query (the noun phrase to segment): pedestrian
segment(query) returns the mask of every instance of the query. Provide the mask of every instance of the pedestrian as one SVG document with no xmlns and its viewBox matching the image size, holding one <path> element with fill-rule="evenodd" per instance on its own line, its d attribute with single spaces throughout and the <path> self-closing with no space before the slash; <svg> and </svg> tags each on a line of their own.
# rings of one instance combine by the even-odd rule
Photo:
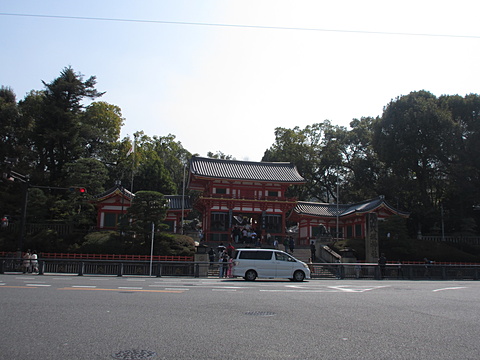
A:
<svg viewBox="0 0 480 360">
<path fill-rule="evenodd" d="M 223 278 L 226 277 L 227 271 L 228 256 L 226 252 L 224 252 L 220 258 L 219 261 L 219 278 Z"/>
<path fill-rule="evenodd" d="M 289 241 L 288 237 L 285 237 L 283 243 L 285 250 L 285 252 L 288 252 Z"/>
<path fill-rule="evenodd" d="M 355 267 L 355 273 L 356 279 L 359 279 L 361 274 L 361 266 L 360 264 L 356 264 Z"/>
<path fill-rule="evenodd" d="M 238 244 L 240 239 L 241 233 L 241 232 L 238 226 L 236 224 L 233 230 L 233 235 L 234 241 L 237 245 Z"/>
<path fill-rule="evenodd" d="M 256 230 L 252 230 L 251 235 L 250 233 L 251 243 L 256 247 L 260 247 L 259 242 L 259 238 L 256 232 L 254 231 Z"/>
<path fill-rule="evenodd" d="M 267 233 L 266 237 L 267 245 L 270 245 L 271 243 L 271 234 L 269 233 Z M 278 242 L 277 243 L 278 245 Z"/>
<path fill-rule="evenodd" d="M 424 265 L 425 269 L 424 276 L 425 277 L 429 279 L 430 279 L 430 265 L 433 263 L 429 259 L 425 257 L 424 260 Z"/>
<path fill-rule="evenodd" d="M 405 279 L 404 278 L 404 277 L 402 265 L 402 261 L 400 260 L 398 260 L 397 267 L 397 278 Z"/>
<path fill-rule="evenodd" d="M 385 275 L 386 266 L 387 260 L 384 253 L 383 252 L 378 260 L 378 264 L 380 269 L 380 277 L 383 279 Z"/>
<path fill-rule="evenodd" d="M 337 279 L 341 279 L 342 277 L 342 269 L 341 260 L 339 259 L 337 259 L 336 262 L 338 265 L 336 267 L 336 277 Z"/>
<path fill-rule="evenodd" d="M 274 249 L 278 249 L 278 241 L 276 237 L 275 240 L 273 242 Z"/>
<path fill-rule="evenodd" d="M 210 267 L 213 268 L 213 265 L 215 261 L 215 252 L 213 248 L 211 247 L 209 251 L 208 252 L 210 264 Z"/>
<path fill-rule="evenodd" d="M 232 274 L 233 266 L 233 259 L 231 256 L 228 260 L 228 267 L 226 277 L 231 278 L 233 277 L 233 272 Z"/>
<path fill-rule="evenodd" d="M 315 262 L 316 260 L 316 249 L 315 242 L 312 240 L 310 243 L 310 249 L 312 262 Z"/>
<path fill-rule="evenodd" d="M 22 270 L 24 274 L 28 272 L 30 272 L 31 264 L 31 260 L 30 249 L 23 255 Z"/>
<path fill-rule="evenodd" d="M 289 246 L 288 244 L 291 253 L 293 254 L 295 245 L 294 239 L 291 235 L 289 241 Z"/>
<path fill-rule="evenodd" d="M 37 273 L 39 272 L 38 263 L 38 256 L 36 251 L 34 250 L 31 255 L 31 269 L 33 273 Z"/>
<path fill-rule="evenodd" d="M 227 254 L 230 258 L 233 257 L 233 252 L 235 251 L 235 247 L 230 243 L 229 244 L 227 247 Z"/>
</svg>

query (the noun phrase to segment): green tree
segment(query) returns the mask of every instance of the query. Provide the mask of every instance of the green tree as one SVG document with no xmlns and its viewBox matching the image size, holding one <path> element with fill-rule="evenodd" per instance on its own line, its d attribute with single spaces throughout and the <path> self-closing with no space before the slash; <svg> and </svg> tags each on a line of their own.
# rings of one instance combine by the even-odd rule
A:
<svg viewBox="0 0 480 360">
<path fill-rule="evenodd" d="M 87 107 L 81 116 L 80 130 L 80 135 L 82 146 L 84 150 L 83 157 L 88 158 L 94 158 L 108 163 L 112 163 L 118 141 L 120 137 L 121 128 L 124 122 L 120 107 L 103 102 L 94 102 Z"/>
<path fill-rule="evenodd" d="M 131 226 L 130 231 L 136 236 L 131 238 L 130 248 L 144 253 L 148 250 L 151 239 L 152 227 L 152 223 L 157 232 L 161 227 L 162 229 L 161 223 L 165 218 L 167 211 L 167 202 L 161 193 L 153 191 L 137 191 L 132 203 L 127 212 L 127 216 L 131 219 Z"/>
<path fill-rule="evenodd" d="M 231 155 L 224 154 L 223 152 L 219 151 L 218 151 L 215 153 L 209 151 L 207 154 L 208 159 L 209 158 L 227 160 L 235 160 L 235 158 Z"/>
<path fill-rule="evenodd" d="M 391 181 L 391 189 L 402 194 L 402 207 L 412 210 L 418 217 L 418 221 L 427 225 L 430 220 L 426 220 L 433 215 L 433 211 L 443 199 L 446 189 L 446 176 L 453 151 L 452 136 L 457 130 L 448 110 L 439 106 L 437 99 L 433 94 L 425 91 L 418 91 L 398 98 L 387 105 L 380 121 L 376 122 L 373 142 L 376 153 L 390 171 L 388 176 Z"/>
<path fill-rule="evenodd" d="M 345 141 L 343 166 L 347 169 L 344 181 L 342 185 L 342 192 L 349 201 L 358 201 L 364 199 L 372 198 L 384 193 L 380 183 L 385 171 L 383 163 L 379 161 L 372 144 L 373 138 L 373 130 L 375 122 L 379 121 L 379 118 L 364 117 L 359 120 L 354 118 L 350 123 L 351 130 L 346 133 Z M 341 202 L 345 202 L 344 198 Z"/>
<path fill-rule="evenodd" d="M 286 161 L 295 164 L 299 172 L 306 180 L 306 186 L 293 188 L 291 193 L 302 200 L 315 201 L 329 201 L 336 198 L 336 185 L 343 166 L 345 148 L 346 128 L 334 126 L 327 120 L 321 123 L 310 125 L 303 129 L 296 127 L 292 129 L 276 128 L 275 133 L 275 143 L 265 151 L 262 161 Z"/>
<path fill-rule="evenodd" d="M 87 189 L 88 193 L 92 195 L 102 193 L 105 189 L 105 185 L 108 178 L 108 172 L 106 166 L 101 162 L 93 158 L 82 158 L 74 162 L 65 164 L 66 181 L 67 187 L 75 186 L 78 187 L 84 187 Z"/>
<path fill-rule="evenodd" d="M 83 152 L 80 134 L 81 122 L 81 111 L 83 107 L 83 102 L 87 99 L 94 99 L 104 94 L 95 89 L 96 80 L 94 76 L 84 81 L 82 75 L 76 72 L 70 67 L 66 67 L 59 76 L 50 83 L 43 82 L 45 89 L 43 93 L 42 106 L 35 118 L 35 130 L 33 134 L 33 139 L 39 159 L 38 165 L 49 172 L 51 180 L 55 183 L 62 179 L 64 165 L 79 158 Z"/>
</svg>

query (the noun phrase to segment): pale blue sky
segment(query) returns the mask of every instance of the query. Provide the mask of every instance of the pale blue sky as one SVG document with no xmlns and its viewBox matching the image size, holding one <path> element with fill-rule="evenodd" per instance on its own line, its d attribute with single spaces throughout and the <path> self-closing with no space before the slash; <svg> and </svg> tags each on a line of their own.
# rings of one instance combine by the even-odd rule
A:
<svg viewBox="0 0 480 360">
<path fill-rule="evenodd" d="M 17 0 L 0 2 L 0 13 L 62 16 L 290 28 L 282 29 L 230 26 L 202 26 L 198 25 L 28 17 L 0 15 L 0 51 L 0 85 L 11 86 L 21 100 L 28 91 L 43 89 L 41 80 L 48 82 L 56 78 L 64 67 L 69 65 L 86 76 L 97 75 L 97 89 L 107 93 L 100 99 L 120 107 L 126 120 L 122 137 L 142 129 L 148 136 L 174 134 L 187 150 L 205 156 L 208 151 L 221 151 L 241 160 L 259 161 L 265 151 L 274 141 L 274 127 L 301 127 L 328 119 L 334 124 L 347 126 L 353 118 L 381 115 L 383 107 L 393 98 L 417 90 L 425 89 L 437 95 L 479 93 L 480 30 L 478 20 L 480 5 L 477 0 L 441 1 L 368 1 L 301 1 L 262 0 L 170 1 L 137 1 L 111 0 L 78 2 L 45 0 Z M 397 33 L 459 36 L 425 36 L 401 35 Z"/>
</svg>

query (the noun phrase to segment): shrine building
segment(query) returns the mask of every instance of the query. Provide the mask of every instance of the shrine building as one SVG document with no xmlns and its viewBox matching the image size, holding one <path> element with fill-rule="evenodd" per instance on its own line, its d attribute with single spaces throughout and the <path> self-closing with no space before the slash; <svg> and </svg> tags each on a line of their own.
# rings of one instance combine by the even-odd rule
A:
<svg viewBox="0 0 480 360">
<path fill-rule="evenodd" d="M 367 233 L 367 214 L 376 213 L 378 221 L 381 221 L 390 216 L 397 215 L 406 218 L 410 215 L 408 212 L 397 210 L 386 201 L 383 195 L 376 198 L 353 204 L 336 204 L 309 202 L 299 201 L 287 219 L 298 224 L 298 240 L 300 244 L 308 244 L 310 239 L 321 239 L 326 237 L 347 238 L 365 238 Z"/>
<path fill-rule="evenodd" d="M 287 197 L 286 192 L 290 186 L 306 184 L 304 179 L 293 164 L 280 162 L 255 162 L 194 157 L 191 159 L 188 186 L 189 190 L 196 190 L 200 193 L 193 206 L 202 214 L 203 233 L 206 241 L 227 243 L 236 238 L 232 235 L 236 228 L 243 228 L 253 229 L 262 240 L 262 245 L 268 245 L 275 236 L 280 242 L 286 236 L 294 236 L 297 246 L 308 246 L 313 239 L 340 238 L 365 238 L 367 234 L 367 214 L 375 213 L 379 221 L 393 215 L 408 217 L 409 213 L 397 210 L 386 201 L 383 196 L 353 204 L 333 204 L 299 201 L 295 198 Z M 287 224 L 297 224 L 297 233 L 287 233 Z"/>
<path fill-rule="evenodd" d="M 263 237 L 264 241 L 272 239 L 276 236 L 281 237 L 285 235 L 286 221 L 287 214 L 297 205 L 297 198 L 287 197 L 286 192 L 289 187 L 295 185 L 302 185 L 306 182 L 293 164 L 285 162 L 257 162 L 191 157 L 188 184 L 189 190 L 196 190 L 200 193 L 193 206 L 202 214 L 203 233 L 205 241 L 211 241 L 229 243 L 232 239 L 232 232 L 237 228 L 247 228 L 256 232 L 259 237 Z"/>
<path fill-rule="evenodd" d="M 100 194 L 96 195 L 92 201 L 97 208 L 97 229 L 109 230 L 113 230 L 117 229 L 121 216 L 125 214 L 130 206 L 135 195 L 121 186 L 118 185 Z M 192 210 L 192 208 L 189 197 L 184 197 L 181 195 L 164 195 L 168 208 L 165 219 L 162 221 L 169 227 L 167 231 L 175 233 L 181 233 L 182 216 L 184 219 Z M 182 204 L 182 198 L 184 203 Z"/>
</svg>

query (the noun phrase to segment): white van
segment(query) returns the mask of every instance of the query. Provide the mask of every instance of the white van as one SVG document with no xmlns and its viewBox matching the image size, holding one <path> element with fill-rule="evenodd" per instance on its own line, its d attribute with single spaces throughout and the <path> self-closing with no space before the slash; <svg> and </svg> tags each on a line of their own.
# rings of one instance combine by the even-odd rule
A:
<svg viewBox="0 0 480 360">
<path fill-rule="evenodd" d="M 283 251 L 271 249 L 237 249 L 233 261 L 233 277 L 242 277 L 248 281 L 254 281 L 257 277 L 262 278 L 286 278 L 295 281 L 302 281 L 310 278 L 310 271 L 307 264 L 296 259 Z"/>
</svg>

